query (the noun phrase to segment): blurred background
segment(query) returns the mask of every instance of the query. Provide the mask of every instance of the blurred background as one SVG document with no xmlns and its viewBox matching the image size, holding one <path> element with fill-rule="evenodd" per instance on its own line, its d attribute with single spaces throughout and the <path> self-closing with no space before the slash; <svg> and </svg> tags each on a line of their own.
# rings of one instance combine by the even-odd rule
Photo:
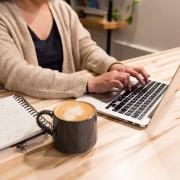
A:
<svg viewBox="0 0 180 180">
<path fill-rule="evenodd" d="M 128 25 L 123 29 L 113 30 L 112 35 L 111 44 L 112 46 L 111 55 L 119 59 L 126 59 L 139 56 L 146 54 L 152 53 L 180 46 L 180 37 L 179 33 L 180 29 L 180 23 L 179 21 L 180 17 L 180 13 L 179 9 L 180 5 L 180 1 L 178 0 L 169 1 L 169 0 L 141 0 L 136 7 L 133 16 L 133 20 L 132 24 Z M 86 27 L 90 32 L 93 38 L 102 48 L 106 49 L 106 31 L 95 28 Z M 114 5 L 118 10 L 121 16 L 127 16 L 127 4 L 133 0 L 114 0 Z M 101 9 L 107 10 L 108 0 L 98 0 Z M 77 1 L 73 0 L 71 1 Z"/>
</svg>

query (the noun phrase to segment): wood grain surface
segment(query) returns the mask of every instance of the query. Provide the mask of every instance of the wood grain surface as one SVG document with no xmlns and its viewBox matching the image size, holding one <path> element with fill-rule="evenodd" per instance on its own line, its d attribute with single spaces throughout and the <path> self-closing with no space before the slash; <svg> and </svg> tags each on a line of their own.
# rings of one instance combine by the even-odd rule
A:
<svg viewBox="0 0 180 180">
<path fill-rule="evenodd" d="M 58 152 L 54 149 L 51 137 L 46 140 L 31 147 L 22 152 L 18 152 L 14 147 L 0 152 L 0 180 L 9 179 L 36 180 L 40 179 L 47 180 L 57 179 L 61 180 L 68 179 L 99 180 L 103 179 L 134 180 L 150 180 L 154 179 L 163 180 L 180 180 L 180 90 L 175 94 L 172 104 L 168 107 L 165 115 L 161 121 L 163 121 L 163 125 L 159 128 L 158 133 L 154 134 L 148 132 L 148 128 L 144 129 L 138 129 L 131 127 L 112 118 L 99 114 L 98 115 L 98 140 L 95 146 L 87 152 L 81 154 L 71 155 L 66 155 Z M 128 65 L 137 66 L 143 66 L 148 71 L 150 75 L 164 81 L 168 81 L 169 82 L 180 63 L 180 48 L 176 48 L 158 53 L 132 59 L 122 62 Z M 45 100 L 24 96 L 32 106 L 38 110 L 47 109 L 52 109 L 63 100 L 59 99 Z M 9 92 L 5 90 L 0 90 L 0 98 L 13 94 L 13 92 Z M 155 125 L 158 122 L 151 122 Z"/>
</svg>

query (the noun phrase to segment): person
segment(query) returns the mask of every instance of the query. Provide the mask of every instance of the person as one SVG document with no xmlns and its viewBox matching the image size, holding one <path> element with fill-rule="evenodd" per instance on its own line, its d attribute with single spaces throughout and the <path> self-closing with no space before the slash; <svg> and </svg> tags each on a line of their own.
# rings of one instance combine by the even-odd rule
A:
<svg viewBox="0 0 180 180">
<path fill-rule="evenodd" d="M 141 67 L 136 67 L 132 68 L 124 65 L 119 62 L 114 58 L 106 54 L 91 38 L 89 33 L 82 25 L 73 9 L 65 2 L 61 0 L 0 0 L 0 83 L 2 83 L 6 89 L 13 91 L 40 98 L 59 98 L 78 97 L 88 92 L 103 93 L 110 90 L 114 87 L 121 89 L 131 89 L 130 76 L 134 77 L 144 85 L 148 80 L 148 73 Z"/>
</svg>

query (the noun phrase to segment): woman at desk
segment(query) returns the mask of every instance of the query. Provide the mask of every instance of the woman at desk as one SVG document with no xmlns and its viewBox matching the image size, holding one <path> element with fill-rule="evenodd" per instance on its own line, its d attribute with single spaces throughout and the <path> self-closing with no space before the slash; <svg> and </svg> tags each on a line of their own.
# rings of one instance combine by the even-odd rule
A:
<svg viewBox="0 0 180 180">
<path fill-rule="evenodd" d="M 130 84 L 129 77 L 133 76 L 143 84 L 147 82 L 148 76 L 147 72 L 141 67 L 131 68 L 119 63 L 115 58 L 109 56 L 91 40 L 89 33 L 83 28 L 76 14 L 64 1 L 60 0 L 0 0 L 0 81 L 6 89 L 23 93 L 32 96 L 42 98 L 58 98 L 77 97 L 83 95 L 86 91 L 91 92 L 103 93 L 114 87 L 121 89 L 125 88 L 130 89 Z M 93 76 L 91 72 L 95 73 L 98 76 Z"/>
</svg>

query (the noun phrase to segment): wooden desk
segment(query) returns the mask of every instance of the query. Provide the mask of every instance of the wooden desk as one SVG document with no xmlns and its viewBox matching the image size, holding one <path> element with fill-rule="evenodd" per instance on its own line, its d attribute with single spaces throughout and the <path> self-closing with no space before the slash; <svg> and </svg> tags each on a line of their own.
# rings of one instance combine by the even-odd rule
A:
<svg viewBox="0 0 180 180">
<path fill-rule="evenodd" d="M 82 179 L 86 180 L 99 179 L 137 180 L 149 180 L 153 179 L 164 180 L 180 180 L 180 95 L 180 90 L 176 94 L 176 100 L 174 106 L 170 108 L 163 120 L 165 126 L 159 129 L 159 133 L 155 135 L 149 136 L 147 133 L 147 129 L 141 130 L 126 126 L 126 125 L 114 119 L 101 115 L 98 116 L 98 140 L 96 145 L 86 153 L 74 155 L 68 155 L 62 154 L 53 149 L 53 146 L 50 138 L 45 142 L 23 153 L 17 152 L 13 148 L 0 153 L 0 179 L 19 179 L 34 180 L 41 179 L 45 180 L 60 179 Z M 180 48 L 174 49 L 159 53 L 137 58 L 124 62 L 125 64 L 132 65 L 142 65 L 148 70 L 151 75 L 160 78 L 158 79 L 169 81 L 178 65 L 180 62 Z M 27 100 L 37 109 L 52 109 L 60 100 L 41 100 L 28 97 Z M 4 97 L 12 93 L 1 90 L 0 97 Z M 169 124 L 165 124 L 168 119 Z"/>
</svg>

